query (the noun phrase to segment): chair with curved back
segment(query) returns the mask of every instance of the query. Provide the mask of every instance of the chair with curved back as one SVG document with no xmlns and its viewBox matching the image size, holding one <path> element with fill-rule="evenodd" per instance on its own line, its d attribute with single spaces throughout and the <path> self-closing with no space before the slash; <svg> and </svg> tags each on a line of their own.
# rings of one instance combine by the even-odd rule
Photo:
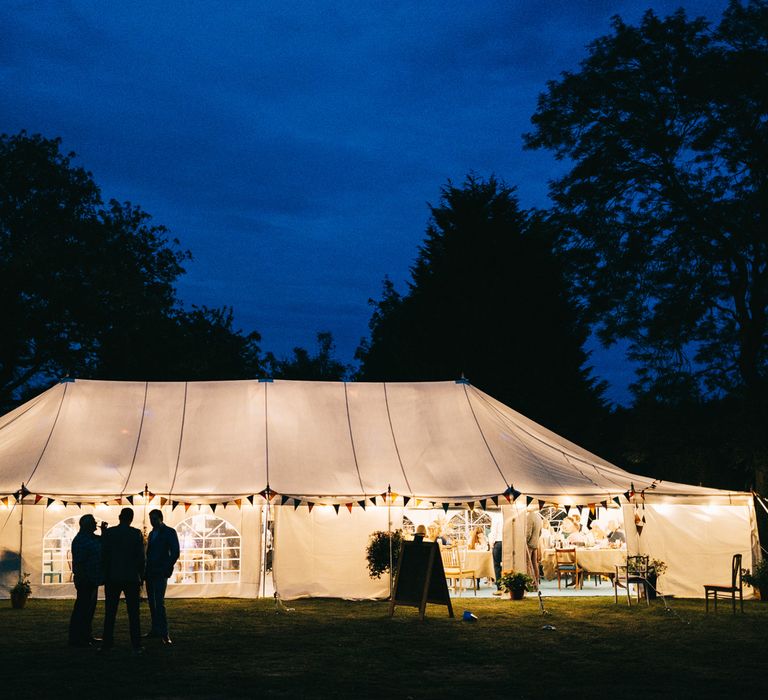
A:
<svg viewBox="0 0 768 700">
<path fill-rule="evenodd" d="M 454 593 L 458 590 L 459 596 L 464 592 L 464 579 L 472 579 L 475 595 L 477 595 L 477 581 L 475 577 L 475 571 L 463 568 L 464 560 L 460 548 L 453 546 L 441 547 L 441 555 L 446 579 L 451 580 Z"/>
<path fill-rule="evenodd" d="M 636 585 L 638 604 L 640 600 L 640 588 L 642 585 L 643 595 L 647 604 L 650 605 L 649 592 L 650 583 L 648 579 L 649 571 L 649 555 L 635 555 L 627 557 L 627 564 L 616 567 L 616 574 L 614 580 L 614 588 L 615 602 L 618 603 L 618 587 L 626 587 L 628 605 L 631 606 L 631 602 L 630 585 Z"/>
<path fill-rule="evenodd" d="M 555 549 L 555 571 L 558 581 L 558 589 L 560 589 L 562 577 L 566 577 L 566 589 L 568 586 L 568 577 L 572 577 L 574 588 L 579 588 L 582 582 L 583 570 L 577 562 L 576 552 L 575 548 Z"/>
<path fill-rule="evenodd" d="M 740 602 L 741 612 L 744 613 L 743 601 L 742 562 L 742 555 L 738 553 L 733 555 L 732 559 L 731 576 L 731 585 L 726 585 L 708 584 L 704 585 L 706 605 L 706 611 L 709 612 L 709 599 L 711 594 L 714 602 L 714 610 L 717 611 L 717 599 L 718 593 L 731 596 L 733 613 L 735 614 L 736 610 L 736 593 L 738 593 Z"/>
</svg>

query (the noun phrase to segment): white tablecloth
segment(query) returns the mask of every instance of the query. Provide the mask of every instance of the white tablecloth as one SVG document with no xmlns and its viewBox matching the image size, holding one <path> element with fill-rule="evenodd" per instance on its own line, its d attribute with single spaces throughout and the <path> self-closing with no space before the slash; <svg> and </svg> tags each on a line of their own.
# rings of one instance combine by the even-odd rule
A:
<svg viewBox="0 0 768 700">
<path fill-rule="evenodd" d="M 463 568 L 469 570 L 475 570 L 475 578 L 493 578 L 494 574 L 492 554 L 490 551 L 474 550 L 468 550 L 465 555 Z"/>
<path fill-rule="evenodd" d="M 615 567 L 626 563 L 626 549 L 582 549 L 576 548 L 576 555 L 577 562 L 585 571 L 604 573 L 615 573 Z M 555 549 L 546 549 L 542 561 L 542 567 L 545 578 L 550 579 L 555 578 Z"/>
</svg>

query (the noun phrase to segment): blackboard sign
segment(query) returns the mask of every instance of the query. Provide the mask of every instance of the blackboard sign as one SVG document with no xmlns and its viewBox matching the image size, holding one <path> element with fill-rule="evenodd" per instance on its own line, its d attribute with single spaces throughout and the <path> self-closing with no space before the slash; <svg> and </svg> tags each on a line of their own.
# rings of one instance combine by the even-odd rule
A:
<svg viewBox="0 0 768 700">
<path fill-rule="evenodd" d="M 419 618 L 423 620 L 427 603 L 446 605 L 450 618 L 454 617 L 449 592 L 439 548 L 437 542 L 405 541 L 402 545 L 394 584 L 394 588 L 389 611 L 391 617 L 394 613 L 395 605 L 413 606 L 419 608 Z"/>
</svg>

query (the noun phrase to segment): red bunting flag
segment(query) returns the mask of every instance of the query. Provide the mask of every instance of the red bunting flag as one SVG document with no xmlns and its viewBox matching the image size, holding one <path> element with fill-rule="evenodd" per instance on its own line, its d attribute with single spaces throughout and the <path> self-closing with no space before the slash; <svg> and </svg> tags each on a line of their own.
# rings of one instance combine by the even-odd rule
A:
<svg viewBox="0 0 768 700">
<path fill-rule="evenodd" d="M 187 512 L 189 509 L 191 505 L 190 503 L 185 503 L 183 504 L 185 512 Z"/>
<path fill-rule="evenodd" d="M 313 502 L 309 502 L 307 503 L 308 507 L 308 511 L 310 514 L 315 504 Z"/>
<path fill-rule="evenodd" d="M 350 513 L 352 512 L 353 506 L 354 504 L 350 502 L 351 503 L 346 503 L 345 505 Z"/>
<path fill-rule="evenodd" d="M 42 495 L 38 494 L 35 495 L 34 504 L 37 504 L 43 497 Z"/>
</svg>

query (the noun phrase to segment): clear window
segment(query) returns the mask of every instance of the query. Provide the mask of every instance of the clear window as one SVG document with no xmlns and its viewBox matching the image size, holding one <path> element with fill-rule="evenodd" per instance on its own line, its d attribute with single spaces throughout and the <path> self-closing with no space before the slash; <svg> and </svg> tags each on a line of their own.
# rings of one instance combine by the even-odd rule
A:
<svg viewBox="0 0 768 700">
<path fill-rule="evenodd" d="M 240 581 L 241 547 L 240 533 L 228 522 L 214 515 L 200 514 L 187 518 L 176 526 L 179 539 L 181 553 L 170 582 L 178 584 L 211 583 L 236 583 Z"/>
<path fill-rule="evenodd" d="M 71 564 L 71 542 L 79 531 L 79 517 L 75 516 L 61 521 L 48 530 L 43 540 L 42 565 L 42 583 L 47 585 L 65 583 L 71 583 L 73 579 Z"/>
</svg>

